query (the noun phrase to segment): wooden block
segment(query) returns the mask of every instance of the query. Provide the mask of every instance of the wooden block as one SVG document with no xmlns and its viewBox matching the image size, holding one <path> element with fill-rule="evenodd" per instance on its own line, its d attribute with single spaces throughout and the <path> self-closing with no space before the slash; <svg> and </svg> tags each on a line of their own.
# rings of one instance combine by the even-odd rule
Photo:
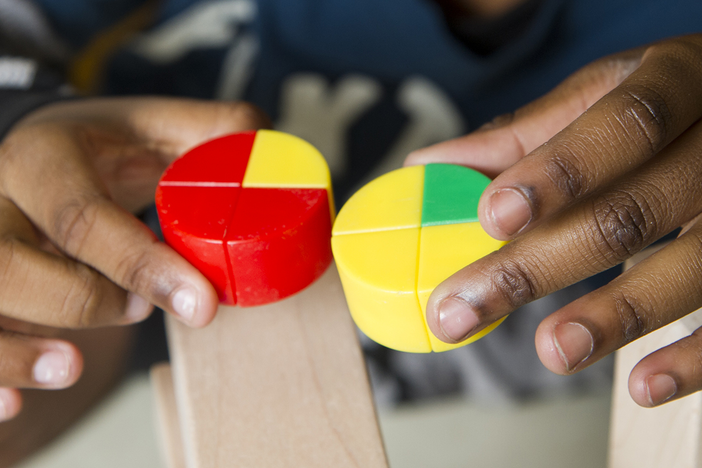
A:
<svg viewBox="0 0 702 468">
<path fill-rule="evenodd" d="M 387 464 L 366 371 L 356 332 L 349 315 L 336 268 L 332 265 L 319 280 L 303 291 L 282 301 L 258 307 L 244 308 L 221 306 L 214 322 L 204 329 L 191 329 L 168 317 L 167 324 L 176 397 L 188 468 L 236 467 L 241 468 L 316 468 L 343 467 L 386 468 Z"/>
<path fill-rule="evenodd" d="M 185 468 L 185 456 L 183 450 L 183 441 L 180 428 L 171 370 L 169 363 L 161 363 L 152 367 L 150 374 L 156 405 L 157 426 L 160 436 L 161 452 L 167 468 Z"/>
<path fill-rule="evenodd" d="M 702 457 L 700 451 L 702 439 L 702 396 L 699 392 L 656 408 L 643 408 L 634 403 L 628 392 L 628 380 L 631 370 L 643 357 L 660 348 L 689 335 L 702 324 L 702 309 L 695 312 L 624 347 L 616 353 L 612 410 L 610 431 L 609 468 L 697 468 L 702 467 Z M 656 247 L 634 257 L 624 268 L 628 268 L 662 247 Z"/>
</svg>

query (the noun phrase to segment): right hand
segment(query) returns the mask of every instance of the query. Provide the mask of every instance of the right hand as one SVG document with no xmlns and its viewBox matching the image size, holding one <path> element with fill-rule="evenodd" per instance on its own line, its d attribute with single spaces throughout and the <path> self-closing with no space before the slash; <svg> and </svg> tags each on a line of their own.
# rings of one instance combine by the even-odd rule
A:
<svg viewBox="0 0 702 468">
<path fill-rule="evenodd" d="M 163 98 L 115 98 L 53 103 L 28 114 L 13 127 L 0 146 L 0 421 L 14 417 L 22 407 L 18 388 L 62 389 L 73 384 L 81 374 L 83 362 L 80 352 L 72 343 L 49 337 L 51 329 L 71 329 L 136 323 L 146 318 L 156 305 L 192 327 L 202 327 L 213 319 L 218 303 L 216 292 L 204 276 L 168 246 L 159 242 L 151 231 L 131 214 L 151 204 L 158 179 L 168 164 L 191 147 L 218 136 L 268 125 L 267 118 L 249 104 L 212 102 Z"/>
</svg>

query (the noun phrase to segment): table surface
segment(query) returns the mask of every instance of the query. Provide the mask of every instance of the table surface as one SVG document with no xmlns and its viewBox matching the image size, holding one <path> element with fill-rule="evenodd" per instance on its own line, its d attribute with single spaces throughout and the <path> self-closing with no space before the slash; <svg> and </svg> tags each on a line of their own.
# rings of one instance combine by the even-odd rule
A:
<svg viewBox="0 0 702 468">
<path fill-rule="evenodd" d="M 568 466 L 572 468 L 605 467 L 609 424 L 610 394 L 598 394 L 511 405 L 480 405 L 461 399 L 442 400 L 380 411 L 379 417 L 391 468 L 422 468 L 438 466 L 452 468 L 475 466 L 483 468 L 499 467 L 544 468 Z M 140 375 L 131 378 L 80 423 L 53 444 L 18 468 L 118 468 L 166 468 L 160 458 L 155 422 L 155 410 L 151 387 L 147 375 Z"/>
</svg>

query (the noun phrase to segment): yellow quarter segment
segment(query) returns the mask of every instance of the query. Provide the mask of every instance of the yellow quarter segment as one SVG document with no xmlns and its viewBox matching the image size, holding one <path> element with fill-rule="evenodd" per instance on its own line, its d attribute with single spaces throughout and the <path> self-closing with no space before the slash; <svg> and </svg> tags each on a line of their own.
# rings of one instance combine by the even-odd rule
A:
<svg viewBox="0 0 702 468">
<path fill-rule="evenodd" d="M 418 261 L 419 228 L 369 232 L 332 237 L 332 247 L 339 271 L 346 297 L 354 320 L 361 330 L 373 340 L 395 349 L 408 352 L 423 353 L 430 352 L 429 336 L 416 294 L 416 285 Z"/>
<path fill-rule="evenodd" d="M 312 145 L 297 137 L 284 133 L 271 130 L 259 130 L 256 135 L 242 185 L 244 187 L 302 188 L 316 188 L 331 189 L 331 180 L 324 157 Z"/>
<path fill-rule="evenodd" d="M 326 161 L 322 155 L 314 146 L 302 139 L 286 133 L 266 129 L 257 131 L 242 184 L 243 187 L 285 188 L 310 188 L 327 189 L 332 222 L 335 217 L 335 208 L 330 174 Z"/>
<path fill-rule="evenodd" d="M 350 234 L 355 233 L 421 227 L 422 204 L 425 166 L 413 166 L 388 173 L 372 181 L 357 192 L 345 203 L 333 228 L 333 235 Z"/>
<path fill-rule="evenodd" d="M 493 239 L 487 234 L 477 222 L 431 226 L 425 226 L 421 228 L 418 278 L 417 285 L 417 293 L 422 312 L 422 318 L 426 318 L 426 305 L 429 297 L 434 288 L 447 278 L 467 265 L 502 247 L 506 242 Z M 463 346 L 484 336 L 497 326 L 501 320 L 467 340 L 455 345 L 445 343 L 439 340 L 430 331 L 428 335 L 434 352 L 439 352 Z"/>
</svg>

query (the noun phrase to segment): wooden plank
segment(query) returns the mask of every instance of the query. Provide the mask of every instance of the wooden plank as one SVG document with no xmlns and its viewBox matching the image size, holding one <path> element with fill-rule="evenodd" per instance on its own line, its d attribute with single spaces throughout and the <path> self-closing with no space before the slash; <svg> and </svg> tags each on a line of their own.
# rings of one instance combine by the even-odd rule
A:
<svg viewBox="0 0 702 468">
<path fill-rule="evenodd" d="M 700 449 L 702 441 L 702 396 L 699 392 L 656 408 L 643 408 L 634 403 L 628 392 L 628 380 L 630 371 L 643 357 L 660 348 L 689 335 L 702 324 L 702 309 L 693 313 L 626 346 L 616 353 L 612 409 L 610 430 L 609 467 L 614 468 L 698 468 L 702 467 L 702 459 Z M 624 268 L 629 268 L 661 247 L 645 251 L 627 263 Z"/>
<path fill-rule="evenodd" d="M 296 295 L 277 303 L 251 308 L 221 307 L 214 322 L 204 329 L 193 330 L 169 318 L 167 324 L 176 396 L 188 468 L 236 467 L 241 468 L 313 468 L 344 467 L 385 468 L 387 464 L 366 371 L 355 328 L 350 318 L 336 269 L 333 265 L 317 282 Z"/>
<path fill-rule="evenodd" d="M 160 363 L 151 368 L 150 374 L 156 405 L 157 424 L 162 456 L 167 468 L 185 468 L 185 458 L 177 410 L 171 368 L 168 363 Z"/>
</svg>

